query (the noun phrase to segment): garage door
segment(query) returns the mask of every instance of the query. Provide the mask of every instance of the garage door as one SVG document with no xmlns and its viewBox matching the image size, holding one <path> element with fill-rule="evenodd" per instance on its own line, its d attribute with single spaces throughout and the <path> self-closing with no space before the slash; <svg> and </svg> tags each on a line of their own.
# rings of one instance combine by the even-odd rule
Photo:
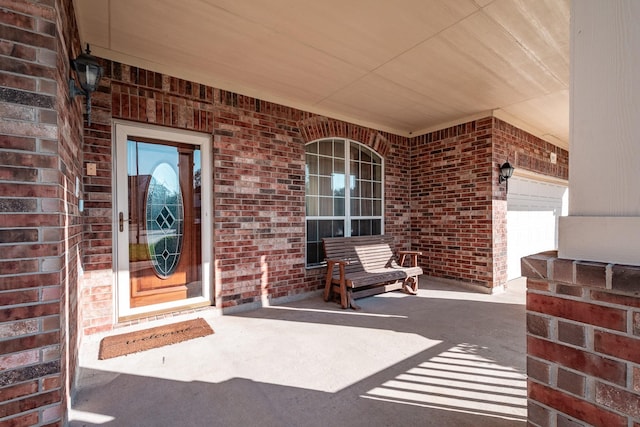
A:
<svg viewBox="0 0 640 427">
<path fill-rule="evenodd" d="M 568 190 L 566 185 L 538 181 L 527 178 L 514 176 L 508 182 L 507 213 L 508 275 L 509 280 L 520 277 L 520 258 L 529 255 L 544 251 L 557 249 L 558 223 L 558 217 L 567 213 Z"/>
</svg>

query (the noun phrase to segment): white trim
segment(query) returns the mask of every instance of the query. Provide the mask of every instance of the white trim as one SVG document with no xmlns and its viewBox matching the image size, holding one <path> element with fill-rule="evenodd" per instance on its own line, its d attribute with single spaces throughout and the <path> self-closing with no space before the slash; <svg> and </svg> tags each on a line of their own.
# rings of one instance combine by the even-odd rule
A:
<svg viewBox="0 0 640 427">
<path fill-rule="evenodd" d="M 530 179 L 535 181 L 549 183 L 568 187 L 569 183 L 568 180 L 547 175 L 540 174 L 535 172 L 516 167 L 513 174 L 514 176 L 524 178 Z"/>
<path fill-rule="evenodd" d="M 122 317 L 139 315 L 149 312 L 177 309 L 196 304 L 211 303 L 213 292 L 212 264 L 213 260 L 212 218 L 212 140 L 210 135 L 196 132 L 143 124 L 114 120 L 112 137 L 113 141 L 113 206 L 113 246 L 115 323 Z M 202 267 L 203 295 L 199 297 L 135 308 L 130 307 L 129 289 L 128 252 L 128 239 L 119 239 L 119 211 L 128 219 L 128 200 L 127 191 L 121 191 L 127 188 L 127 149 L 118 149 L 125 147 L 128 136 L 135 136 L 190 144 L 199 146 L 201 153 L 202 217 L 201 221 L 202 245 Z"/>
<path fill-rule="evenodd" d="M 313 140 L 305 144 L 305 154 L 307 145 L 328 140 L 334 141 L 339 140 L 344 142 L 345 180 L 345 215 L 341 216 L 324 216 L 314 215 L 310 216 L 306 215 L 306 197 L 307 195 L 305 187 L 305 269 L 312 269 L 320 267 L 325 263 L 307 265 L 307 221 L 312 220 L 322 221 L 327 220 L 344 220 L 344 236 L 351 236 L 351 220 L 381 219 L 380 231 L 384 236 L 385 226 L 385 180 L 386 176 L 385 171 L 385 158 L 374 149 L 361 142 L 352 139 L 340 137 L 326 137 Z M 382 212 L 380 216 L 370 215 L 363 215 L 355 216 L 351 215 L 351 195 L 350 191 L 351 161 L 351 143 L 355 143 L 359 146 L 367 149 L 380 159 L 381 175 L 381 197 L 380 199 Z M 329 156 L 317 154 L 316 156 L 328 157 Z M 332 159 L 336 158 L 334 153 Z"/>
</svg>

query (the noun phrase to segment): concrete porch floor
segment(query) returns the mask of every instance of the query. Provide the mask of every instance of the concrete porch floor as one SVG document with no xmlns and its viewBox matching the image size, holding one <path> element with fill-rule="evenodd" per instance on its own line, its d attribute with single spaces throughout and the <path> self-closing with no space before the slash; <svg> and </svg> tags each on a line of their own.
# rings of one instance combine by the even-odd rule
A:
<svg viewBox="0 0 640 427">
<path fill-rule="evenodd" d="M 422 277 L 417 297 L 394 292 L 358 300 L 362 311 L 341 310 L 337 304 L 324 302 L 320 296 L 278 306 L 221 316 L 210 310 L 161 322 L 165 323 L 197 317 L 205 318 L 216 334 L 169 346 L 103 361 L 97 360 L 100 336 L 87 337 L 83 346 L 80 363 L 79 387 L 70 416 L 70 426 L 296 426 L 474 426 L 526 426 L 525 283 L 522 278 L 509 283 L 505 294 L 487 295 Z"/>
</svg>

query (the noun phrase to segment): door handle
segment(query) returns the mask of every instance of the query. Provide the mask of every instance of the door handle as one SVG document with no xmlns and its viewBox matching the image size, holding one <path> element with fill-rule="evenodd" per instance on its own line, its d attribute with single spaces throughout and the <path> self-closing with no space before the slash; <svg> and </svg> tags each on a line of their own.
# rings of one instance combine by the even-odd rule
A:
<svg viewBox="0 0 640 427">
<path fill-rule="evenodd" d="M 119 231 L 122 232 L 124 231 L 124 223 L 129 221 L 124 219 L 124 215 L 123 212 L 120 212 L 119 215 Z"/>
</svg>

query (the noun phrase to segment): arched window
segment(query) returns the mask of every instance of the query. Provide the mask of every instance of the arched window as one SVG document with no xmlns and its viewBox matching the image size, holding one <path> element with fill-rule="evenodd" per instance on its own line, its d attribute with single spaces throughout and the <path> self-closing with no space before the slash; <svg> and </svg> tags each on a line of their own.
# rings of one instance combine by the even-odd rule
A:
<svg viewBox="0 0 640 427">
<path fill-rule="evenodd" d="M 370 149 L 354 141 L 333 138 L 315 141 L 306 145 L 306 216 L 307 234 L 306 238 L 307 254 L 306 262 L 308 267 L 318 266 L 324 262 L 322 239 L 326 237 L 335 237 L 383 234 L 384 227 L 383 198 L 383 183 L 384 169 L 383 158 Z"/>
</svg>

